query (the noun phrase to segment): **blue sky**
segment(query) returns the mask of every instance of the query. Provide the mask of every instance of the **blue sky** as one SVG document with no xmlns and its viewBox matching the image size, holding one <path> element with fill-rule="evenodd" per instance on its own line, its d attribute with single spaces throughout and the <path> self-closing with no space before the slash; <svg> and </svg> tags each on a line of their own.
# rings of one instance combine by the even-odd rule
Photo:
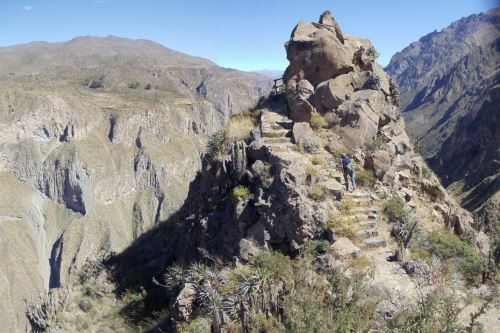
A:
<svg viewBox="0 0 500 333">
<path fill-rule="evenodd" d="M 76 36 L 89 35 L 103 36 L 110 35 L 132 38 L 144 38 L 158 42 L 170 48 L 210 59 L 223 66 L 246 70 L 269 69 L 284 69 L 288 63 L 283 45 L 289 38 L 291 30 L 299 20 L 317 21 L 321 12 L 327 9 L 332 11 L 343 31 L 370 39 L 381 54 L 379 61 L 385 65 L 393 54 L 424 35 L 435 30 L 440 30 L 459 18 L 483 11 L 500 5 L 500 0 L 299 0 L 198 0 L 194 1 L 148 0 L 0 0 L 0 47 L 42 40 L 51 42 L 66 41 Z"/>
</svg>

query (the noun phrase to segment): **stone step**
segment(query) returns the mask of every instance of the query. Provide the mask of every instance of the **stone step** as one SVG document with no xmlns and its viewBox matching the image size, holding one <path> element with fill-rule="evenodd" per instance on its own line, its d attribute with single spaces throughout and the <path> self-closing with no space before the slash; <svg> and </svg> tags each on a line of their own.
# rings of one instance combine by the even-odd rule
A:
<svg viewBox="0 0 500 333">
<path fill-rule="evenodd" d="M 383 238 L 379 237 L 373 237 L 366 239 L 364 242 L 364 248 L 366 249 L 375 248 L 384 247 L 388 244 L 387 243 Z"/>
<path fill-rule="evenodd" d="M 291 143 L 291 138 L 287 137 L 275 137 L 269 138 L 271 137 L 265 137 L 267 138 L 263 138 L 264 144 L 265 145 L 272 144 L 276 144 Z"/>
<path fill-rule="evenodd" d="M 370 229 L 367 229 L 358 231 L 356 234 L 357 237 L 362 238 L 366 238 L 377 237 L 379 236 L 379 232 L 378 229 L 374 228 Z"/>
<path fill-rule="evenodd" d="M 262 136 L 263 138 L 267 138 L 286 137 L 291 136 L 291 131 L 289 130 L 284 129 L 280 130 L 267 130 L 261 129 Z"/>
<path fill-rule="evenodd" d="M 340 215 L 342 216 L 337 216 L 334 218 L 340 221 L 349 221 L 356 222 L 357 220 L 356 216 L 354 215 Z"/>
<path fill-rule="evenodd" d="M 376 208 L 368 207 L 357 207 L 353 210 L 357 213 L 375 214 L 377 213 L 377 209 Z"/>
<path fill-rule="evenodd" d="M 356 219 L 359 221 L 364 221 L 371 220 L 376 221 L 377 217 L 376 215 L 372 214 L 367 215 L 365 214 L 356 214 Z"/>
<path fill-rule="evenodd" d="M 293 150 L 295 147 L 296 146 L 292 143 L 268 143 L 266 142 L 265 144 L 268 149 L 274 152 L 284 152 L 293 151 Z"/>
<path fill-rule="evenodd" d="M 270 126 L 274 129 L 284 129 L 291 130 L 293 127 L 294 122 L 290 119 L 285 120 L 276 121 Z"/>
<path fill-rule="evenodd" d="M 372 201 L 369 199 L 353 199 L 354 203 L 355 203 L 355 207 L 364 208 L 372 206 Z"/>
<path fill-rule="evenodd" d="M 357 191 L 353 192 L 346 193 L 346 196 L 349 196 L 355 199 L 361 199 L 366 198 L 370 199 L 370 194 L 365 192 L 355 192 Z"/>
<path fill-rule="evenodd" d="M 359 228 L 367 229 L 371 229 L 376 227 L 377 225 L 375 221 L 362 221 L 364 222 L 360 222 L 357 224 L 361 227 Z"/>
</svg>

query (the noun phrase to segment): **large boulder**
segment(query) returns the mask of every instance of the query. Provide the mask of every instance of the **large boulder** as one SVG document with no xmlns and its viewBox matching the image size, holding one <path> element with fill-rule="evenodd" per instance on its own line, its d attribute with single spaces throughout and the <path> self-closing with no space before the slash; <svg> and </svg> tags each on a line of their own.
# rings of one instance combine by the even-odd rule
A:
<svg viewBox="0 0 500 333">
<path fill-rule="evenodd" d="M 294 142 L 298 145 L 302 147 L 306 151 L 312 153 L 316 153 L 320 150 L 321 146 L 321 142 L 314 132 L 309 123 L 301 122 L 303 123 L 295 123 L 292 130 Z"/>
<path fill-rule="evenodd" d="M 377 150 L 370 155 L 367 159 L 366 163 L 368 167 L 374 171 L 377 178 L 382 179 L 388 173 L 391 168 L 391 157 L 388 151 L 382 150 Z"/>
<path fill-rule="evenodd" d="M 310 23 L 300 22 L 293 31 L 290 40 L 286 43 L 287 57 L 290 63 L 284 75 L 285 83 L 292 79 L 306 79 L 315 86 L 319 83 L 342 74 L 350 72 L 353 68 L 351 60 L 353 55 L 344 47 L 343 43 L 337 36 L 335 29 L 330 29 L 318 27 Z"/>
<path fill-rule="evenodd" d="M 290 117 L 296 122 L 307 122 L 310 120 L 312 112 L 315 112 L 315 108 L 313 106 L 309 101 L 314 93 L 314 88 L 310 82 L 306 80 L 301 80 L 297 82 L 293 80 L 287 84 L 286 91 L 288 103 L 290 110 Z"/>
<path fill-rule="evenodd" d="M 323 109 L 324 111 L 328 111 L 336 108 L 348 99 L 354 93 L 354 89 L 352 85 L 353 79 L 351 75 L 347 74 L 343 74 L 335 78 L 321 83 L 317 86 L 315 94 L 315 99 L 317 107 Z"/>
<path fill-rule="evenodd" d="M 332 252 L 338 257 L 343 259 L 350 258 L 356 258 L 360 256 L 361 254 L 361 250 L 356 246 L 347 238 L 339 238 L 331 247 Z"/>
<path fill-rule="evenodd" d="M 331 12 L 327 10 L 327 11 L 323 12 L 321 16 L 320 15 L 319 23 L 324 25 L 327 26 L 333 30 L 330 31 L 335 32 L 337 38 L 343 43 L 344 43 L 344 38 L 339 26 L 334 17 L 333 18 Z"/>
<path fill-rule="evenodd" d="M 343 141 L 346 147 L 352 150 L 364 146 L 372 141 L 376 137 L 378 130 L 379 116 L 369 107 L 368 103 L 361 101 L 352 101 L 350 100 L 340 105 L 337 110 L 337 114 L 340 119 L 340 133 Z"/>
</svg>

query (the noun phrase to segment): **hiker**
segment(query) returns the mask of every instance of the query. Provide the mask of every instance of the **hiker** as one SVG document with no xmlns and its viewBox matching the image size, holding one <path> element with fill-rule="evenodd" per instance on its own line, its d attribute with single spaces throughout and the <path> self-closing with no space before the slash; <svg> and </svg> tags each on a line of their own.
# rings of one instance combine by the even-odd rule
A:
<svg viewBox="0 0 500 333">
<path fill-rule="evenodd" d="M 354 168 L 350 160 L 345 153 L 341 155 L 342 161 L 342 168 L 346 186 L 346 190 L 349 190 L 349 177 L 351 178 L 352 190 L 354 191 L 356 186 L 355 185 L 355 175 Z"/>
</svg>

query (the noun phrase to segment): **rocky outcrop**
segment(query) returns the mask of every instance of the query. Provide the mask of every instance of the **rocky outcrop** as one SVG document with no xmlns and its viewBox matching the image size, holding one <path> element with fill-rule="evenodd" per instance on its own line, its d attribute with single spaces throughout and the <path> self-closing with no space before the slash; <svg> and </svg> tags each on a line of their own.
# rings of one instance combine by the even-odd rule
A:
<svg viewBox="0 0 500 333">
<path fill-rule="evenodd" d="M 499 92 L 498 84 L 500 76 L 498 62 L 500 43 L 500 18 L 498 8 L 487 12 L 460 19 L 441 31 L 430 33 L 393 56 L 387 70 L 395 79 L 401 90 L 401 103 L 409 134 L 418 144 L 419 150 L 447 188 L 458 198 L 462 206 L 475 213 L 478 225 L 489 230 L 493 230 L 484 226 L 496 223 L 499 210 L 497 197 L 500 190 L 500 173 L 498 149 L 500 142 L 500 135 L 498 114 Z"/>
<path fill-rule="evenodd" d="M 205 137 L 223 127 L 229 116 L 253 107 L 270 89 L 272 81 L 259 75 L 221 68 L 209 61 L 179 53 L 149 41 L 117 38 L 80 37 L 65 43 L 40 43 L 0 48 L 0 244 L 3 258 L 0 262 L 0 275 L 2 295 L 0 320 L 9 326 L 1 325 L 1 331 L 15 332 L 25 328 L 24 299 L 32 299 L 40 292 L 57 287 L 68 288 L 87 259 L 103 251 L 121 251 L 146 232 L 168 218 L 181 207 L 188 194 L 188 186 L 200 169 Z"/>
</svg>

